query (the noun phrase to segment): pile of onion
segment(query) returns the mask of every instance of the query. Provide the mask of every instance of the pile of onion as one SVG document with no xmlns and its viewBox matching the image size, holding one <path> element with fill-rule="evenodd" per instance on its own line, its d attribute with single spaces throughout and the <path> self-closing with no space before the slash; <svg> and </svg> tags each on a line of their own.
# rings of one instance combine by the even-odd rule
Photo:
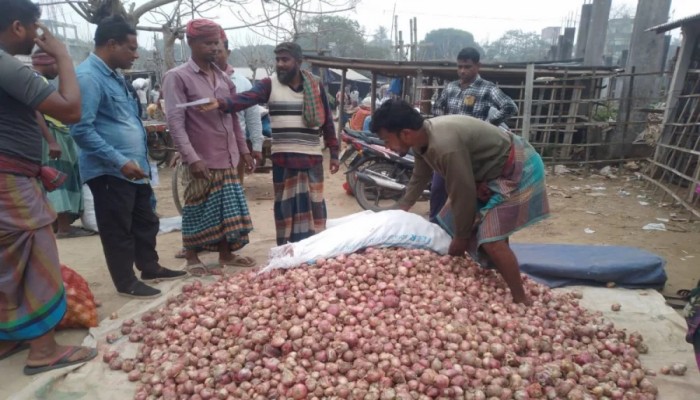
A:
<svg viewBox="0 0 700 400">
<path fill-rule="evenodd" d="M 628 334 L 579 306 L 576 293 L 557 294 L 525 277 L 525 287 L 534 304 L 529 307 L 513 303 L 503 279 L 494 271 L 482 269 L 469 259 L 440 256 L 424 250 L 389 249 L 369 249 L 361 253 L 318 261 L 314 265 L 260 274 L 254 271 L 224 277 L 209 286 L 197 281 L 183 285 L 182 292 L 158 310 L 145 313 L 139 321 L 125 320 L 120 332 L 133 342 L 141 342 L 136 359 L 123 359 L 114 351 L 105 352 L 103 359 L 111 368 L 126 371 L 129 380 L 141 382 L 135 398 L 192 399 L 426 399 L 430 398 L 499 399 L 655 399 L 657 391 L 639 361 L 639 349 L 647 349 L 638 333 Z"/>
</svg>

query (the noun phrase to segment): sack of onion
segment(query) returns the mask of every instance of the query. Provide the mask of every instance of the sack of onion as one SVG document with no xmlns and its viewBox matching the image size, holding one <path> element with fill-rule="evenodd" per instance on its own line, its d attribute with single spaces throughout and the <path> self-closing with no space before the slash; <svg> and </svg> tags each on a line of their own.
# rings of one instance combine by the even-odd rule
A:
<svg viewBox="0 0 700 400">
<path fill-rule="evenodd" d="M 111 368 L 127 372 L 129 380 L 141 383 L 134 398 L 247 399 L 291 398 L 410 399 L 444 398 L 485 399 L 584 399 L 591 398 L 630 399 L 655 399 L 657 391 L 638 359 L 643 337 L 637 333 L 629 335 L 579 306 L 576 293 L 557 294 L 525 277 L 524 285 L 534 304 L 530 307 L 513 303 L 505 284 L 496 272 L 481 269 L 471 259 L 442 256 L 426 250 L 368 249 L 348 256 L 316 260 L 315 264 L 287 270 L 274 270 L 263 274 L 253 271 L 224 277 L 209 286 L 197 281 L 183 285 L 182 292 L 158 309 L 144 314 L 139 321 L 125 320 L 120 332 L 131 341 L 141 343 L 135 358 L 123 359 L 114 351 L 104 353 L 103 359 Z"/>
<path fill-rule="evenodd" d="M 98 326 L 97 307 L 96 302 L 86 280 L 79 274 L 65 265 L 61 265 L 61 274 L 65 290 L 67 303 L 67 310 L 64 316 L 57 326 L 57 329 L 82 328 L 89 328 Z"/>
</svg>

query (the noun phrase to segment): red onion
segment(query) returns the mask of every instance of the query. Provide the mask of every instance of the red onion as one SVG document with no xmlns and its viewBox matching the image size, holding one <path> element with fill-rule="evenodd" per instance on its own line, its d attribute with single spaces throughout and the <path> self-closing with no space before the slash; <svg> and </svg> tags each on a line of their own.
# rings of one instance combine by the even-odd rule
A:
<svg viewBox="0 0 700 400">
<path fill-rule="evenodd" d="M 143 314 L 139 322 L 126 320 L 120 327 L 131 342 L 142 342 L 134 360 L 121 360 L 113 350 L 104 352 L 103 361 L 128 373 L 127 379 L 144 383 L 135 397 L 210 399 L 227 398 L 399 398 L 500 398 L 504 399 L 608 397 L 651 398 L 656 390 L 641 367 L 638 354 L 648 350 L 637 332 L 627 335 L 608 322 L 578 306 L 576 294 L 557 294 L 523 277 L 524 286 L 534 303 L 528 307 L 510 301 L 507 286 L 496 272 L 480 269 L 471 259 L 435 255 L 425 250 L 369 249 L 360 253 L 325 260 L 288 270 L 275 270 L 261 276 L 255 271 L 223 276 L 215 284 L 186 283 L 181 294 L 167 300 L 162 306 Z"/>
</svg>

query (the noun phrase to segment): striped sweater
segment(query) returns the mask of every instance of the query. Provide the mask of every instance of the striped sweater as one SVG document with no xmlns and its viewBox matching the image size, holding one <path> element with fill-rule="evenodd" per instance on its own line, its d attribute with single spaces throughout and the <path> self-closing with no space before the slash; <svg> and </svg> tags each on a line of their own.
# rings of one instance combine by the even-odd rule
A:
<svg viewBox="0 0 700 400">
<path fill-rule="evenodd" d="M 271 78 L 265 78 L 255 83 L 252 89 L 248 91 L 237 93 L 234 97 L 222 99 L 222 106 L 221 110 L 227 112 L 236 112 L 245 109 L 254 105 L 268 103 L 272 97 L 272 91 L 273 81 L 279 85 L 281 85 L 275 76 Z M 309 168 L 322 162 L 323 158 L 320 154 L 311 156 L 303 153 L 289 152 L 278 152 L 272 156 L 274 163 L 287 168 L 302 169 Z M 319 129 L 321 135 L 330 152 L 331 159 L 338 160 L 339 152 L 339 143 L 333 121 L 332 114 L 327 99 L 325 90 L 321 90 L 321 98 L 325 109 L 326 119 L 323 124 Z M 295 90 L 286 87 L 289 90 L 297 94 L 303 99 L 303 91 L 301 86 Z"/>
<path fill-rule="evenodd" d="M 304 96 L 303 92 L 296 92 L 287 85 L 280 83 L 278 79 L 271 79 L 271 91 L 268 102 L 272 131 L 272 154 L 281 153 L 295 153 L 311 155 L 322 155 L 322 148 L 320 126 L 309 127 L 305 126 L 303 118 L 303 102 Z"/>
</svg>

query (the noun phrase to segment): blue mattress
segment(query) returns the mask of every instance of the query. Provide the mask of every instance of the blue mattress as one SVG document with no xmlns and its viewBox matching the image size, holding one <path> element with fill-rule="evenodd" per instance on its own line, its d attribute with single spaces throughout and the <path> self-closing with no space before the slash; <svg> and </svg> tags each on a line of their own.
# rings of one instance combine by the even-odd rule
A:
<svg viewBox="0 0 700 400">
<path fill-rule="evenodd" d="M 572 285 L 586 285 L 601 286 L 613 281 L 618 287 L 635 288 L 647 288 L 662 289 L 667 279 L 664 267 L 666 261 L 658 255 L 636 248 L 620 246 L 603 246 L 559 244 L 511 244 L 520 264 L 521 271 L 537 281 L 550 287 L 560 287 Z"/>
</svg>

